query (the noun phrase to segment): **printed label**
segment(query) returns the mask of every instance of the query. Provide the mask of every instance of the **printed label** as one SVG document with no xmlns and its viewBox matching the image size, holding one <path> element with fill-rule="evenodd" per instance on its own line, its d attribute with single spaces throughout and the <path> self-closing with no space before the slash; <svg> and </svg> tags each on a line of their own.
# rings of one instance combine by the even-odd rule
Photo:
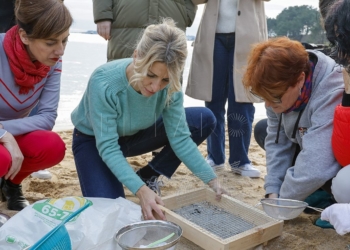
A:
<svg viewBox="0 0 350 250">
<path fill-rule="evenodd" d="M 63 220 L 68 216 L 78 209 L 85 205 L 87 203 L 93 204 L 92 203 L 91 201 L 81 197 L 64 197 L 66 198 L 58 199 L 50 199 L 46 200 L 42 203 L 35 203 L 32 208 L 37 211 L 37 212 L 53 219 L 62 221 Z M 74 221 L 76 220 L 78 216 L 76 216 L 70 221 Z"/>
</svg>

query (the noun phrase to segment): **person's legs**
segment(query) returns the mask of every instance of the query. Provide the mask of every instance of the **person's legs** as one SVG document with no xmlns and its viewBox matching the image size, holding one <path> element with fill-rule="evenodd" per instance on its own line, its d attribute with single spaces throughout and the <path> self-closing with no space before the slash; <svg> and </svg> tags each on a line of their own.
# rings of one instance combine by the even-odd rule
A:
<svg viewBox="0 0 350 250">
<path fill-rule="evenodd" d="M 6 175 L 11 166 L 12 160 L 11 156 L 8 150 L 1 144 L 0 145 L 0 177 L 2 177 Z"/>
<path fill-rule="evenodd" d="M 128 141 L 120 143 L 125 156 L 133 156 L 142 154 L 153 150 L 162 146 L 163 148 L 160 153 L 151 160 L 148 165 L 159 175 L 163 175 L 169 178 L 171 177 L 181 163 L 180 159 L 176 156 L 169 143 L 162 118 L 159 118 L 155 124 L 147 129 L 143 130 L 131 137 L 127 138 Z M 185 108 L 187 124 L 191 133 L 191 139 L 198 145 L 204 141 L 213 130 L 215 128 L 216 122 L 215 118 L 210 110 L 201 107 Z"/>
<path fill-rule="evenodd" d="M 252 103 L 244 103 L 236 102 L 235 97 L 235 92 L 233 78 L 233 61 L 235 45 L 235 37 L 236 36 L 232 35 L 228 37 L 226 46 L 229 52 L 229 74 L 228 89 L 229 87 L 228 96 L 228 104 L 227 119 L 228 133 L 230 152 L 229 163 L 231 167 L 237 167 L 241 166 L 245 164 L 250 164 L 250 160 L 248 158 L 248 150 L 249 148 L 253 121 L 254 117 L 255 109 Z"/>
<path fill-rule="evenodd" d="M 44 179 L 51 179 L 52 175 L 47 169 L 42 169 L 44 170 L 40 170 L 32 173 L 31 176 L 35 178 Z M 29 115 L 29 116 L 33 116 L 37 114 L 38 112 L 38 102 L 31 111 Z"/>
<path fill-rule="evenodd" d="M 24 160 L 20 171 L 12 181 L 16 184 L 20 184 L 24 178 L 25 178 L 33 172 L 40 170 L 49 168 L 57 164 L 63 160 L 65 153 L 65 145 L 63 141 L 57 133 L 50 131 L 34 131 L 23 135 L 17 136 L 15 138 L 24 156 Z"/>
<path fill-rule="evenodd" d="M 254 130 L 254 137 L 257 143 L 261 148 L 265 150 L 264 143 L 265 145 L 265 139 L 267 135 L 267 119 L 262 119 L 255 125 Z"/>
<path fill-rule="evenodd" d="M 229 69 L 228 78 L 228 100 L 227 121 L 229 144 L 229 149 L 230 155 L 228 161 L 231 167 L 232 171 L 243 176 L 256 177 L 260 177 L 260 171 L 252 166 L 248 157 L 248 153 L 252 130 L 252 125 L 254 118 L 255 108 L 252 103 L 248 103 L 236 102 L 234 85 L 233 70 L 235 46 L 235 34 L 231 34 L 227 36 L 225 45 L 229 55 L 229 60 L 228 65 Z"/>
<path fill-rule="evenodd" d="M 81 188 L 84 196 L 95 197 L 116 198 L 124 195 L 123 186 L 110 170 L 100 157 L 96 146 L 95 137 L 85 135 L 75 129 L 73 135 L 73 152 Z M 125 157 L 130 157 L 139 155 L 150 152 L 158 148 L 163 147 L 160 153 L 155 156 L 147 166 L 148 166 L 157 178 L 160 175 L 164 175 L 169 178 L 174 173 L 181 162 L 174 153 L 169 143 L 161 116 L 154 125 L 131 136 L 120 137 L 119 141 L 120 149 Z M 185 108 L 187 123 L 191 133 L 192 140 L 198 145 L 205 140 L 212 131 L 216 125 L 215 118 L 209 109 L 199 107 L 199 108 Z"/>
<path fill-rule="evenodd" d="M 332 182 L 331 190 L 335 200 L 339 203 L 350 203 L 350 196 L 349 192 L 350 188 L 350 165 L 347 165 L 341 169 L 333 179 Z"/>
<path fill-rule="evenodd" d="M 15 137 L 18 145 L 24 157 L 20 171 L 12 180 L 4 180 L 3 177 L 1 181 L 2 201 L 7 200 L 7 209 L 20 211 L 30 204 L 23 196 L 21 183 L 26 177 L 32 173 L 32 172 L 51 167 L 59 163 L 63 159 L 65 152 L 65 145 L 59 135 L 50 131 L 36 131 Z M 11 166 L 12 161 L 11 156 L 3 146 L 0 147 L 1 176 L 7 173 L 8 170 Z"/>
<path fill-rule="evenodd" d="M 125 197 L 123 186 L 104 162 L 100 156 L 96 146 L 96 141 L 94 136 L 89 136 L 82 133 L 76 129 L 73 130 L 73 137 L 72 148 L 76 167 L 82 192 L 84 197 L 95 197 L 112 198 Z"/>
<path fill-rule="evenodd" d="M 229 68 L 229 55 L 228 51 L 225 46 L 226 40 L 226 34 L 216 34 L 215 39 L 214 51 L 213 60 L 214 65 L 213 72 L 212 97 L 211 102 L 205 102 L 205 106 L 210 109 L 213 113 L 217 121 L 217 124 L 212 134 L 208 136 L 207 141 L 208 160 L 212 160 L 215 165 L 220 165 L 225 163 L 225 105 L 227 100 L 228 92 L 228 75 L 230 71 Z"/>
</svg>

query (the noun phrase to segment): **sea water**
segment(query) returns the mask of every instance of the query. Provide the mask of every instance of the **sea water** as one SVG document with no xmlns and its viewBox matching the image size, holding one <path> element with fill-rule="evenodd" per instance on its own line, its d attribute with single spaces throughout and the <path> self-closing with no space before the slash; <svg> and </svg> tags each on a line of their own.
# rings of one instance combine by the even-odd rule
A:
<svg viewBox="0 0 350 250">
<path fill-rule="evenodd" d="M 61 85 L 60 100 L 58 110 L 58 115 L 54 129 L 56 131 L 68 129 L 72 129 L 73 127 L 70 117 L 70 114 L 79 103 L 86 88 L 91 73 L 99 66 L 106 62 L 107 58 L 107 43 L 103 38 L 96 34 L 70 33 L 69 40 L 63 58 L 63 67 L 61 79 Z M 191 45 L 193 41 L 188 41 L 188 56 L 185 67 L 183 77 L 183 91 L 185 91 L 193 49 Z M 185 96 L 184 101 L 184 107 L 203 106 L 205 102 Z M 255 119 L 261 119 L 266 117 L 264 105 L 262 104 L 255 104 L 256 110 L 255 115 Z"/>
</svg>

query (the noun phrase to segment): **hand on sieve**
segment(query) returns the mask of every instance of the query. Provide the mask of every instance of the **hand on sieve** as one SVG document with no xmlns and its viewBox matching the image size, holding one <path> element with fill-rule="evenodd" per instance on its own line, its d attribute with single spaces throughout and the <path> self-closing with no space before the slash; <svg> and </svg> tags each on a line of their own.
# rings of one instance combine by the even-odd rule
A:
<svg viewBox="0 0 350 250">
<path fill-rule="evenodd" d="M 220 183 L 218 179 L 219 178 L 215 178 L 210 181 L 209 182 L 208 184 L 211 189 L 216 193 L 216 200 L 218 201 L 222 200 L 221 199 L 222 194 L 228 194 L 228 192 L 223 188 L 222 188 Z"/>
<path fill-rule="evenodd" d="M 162 220 L 166 220 L 166 218 L 164 214 L 158 205 L 158 204 L 163 206 L 164 204 L 160 197 L 153 191 L 150 189 L 145 185 L 144 185 L 136 192 L 136 196 L 140 199 L 140 204 L 142 209 L 142 213 L 145 220 L 154 220 L 158 219 Z"/>
</svg>

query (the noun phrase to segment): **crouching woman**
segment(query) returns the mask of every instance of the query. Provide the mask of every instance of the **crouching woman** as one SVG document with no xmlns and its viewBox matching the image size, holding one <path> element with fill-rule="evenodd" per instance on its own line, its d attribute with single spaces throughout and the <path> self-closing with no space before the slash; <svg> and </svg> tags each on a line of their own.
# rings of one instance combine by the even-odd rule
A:
<svg viewBox="0 0 350 250">
<path fill-rule="evenodd" d="M 72 23 L 72 18 L 68 10 L 60 0 L 35 0 L 31 1 L 17 0 L 15 9 L 16 19 L 18 24 L 5 33 L 0 35 L 0 169 L 2 200 L 7 200 L 7 207 L 11 210 L 21 210 L 30 203 L 23 197 L 21 183 L 31 173 L 51 167 L 57 164 L 63 159 L 65 152 L 65 144 L 57 133 L 51 131 L 55 123 L 59 98 L 62 62 L 61 58 L 63 54 L 68 40 L 69 30 Z M 37 105 L 37 113 L 29 117 L 30 111 Z"/>
<path fill-rule="evenodd" d="M 216 175 L 196 147 L 212 132 L 217 122 L 211 111 L 205 108 L 183 108 L 183 96 L 179 79 L 187 58 L 187 45 L 185 33 L 176 27 L 172 20 L 166 20 L 162 23 L 148 26 L 137 45 L 132 58 L 116 60 L 103 65 L 95 70 L 90 79 L 85 93 L 79 105 L 73 112 L 71 117 L 75 128 L 73 136 L 73 152 L 81 187 L 84 196 L 112 198 L 125 197 L 123 184 L 140 199 L 143 214 L 146 219 L 154 219 L 153 211 L 163 219 L 165 218 L 157 204 L 162 204 L 158 182 L 158 176 L 163 175 L 170 178 L 182 161 L 197 177 L 214 189 L 218 198 L 225 192 L 220 186 Z M 140 155 L 162 147 L 162 151 L 145 166 L 135 173 L 125 157 Z"/>
</svg>

